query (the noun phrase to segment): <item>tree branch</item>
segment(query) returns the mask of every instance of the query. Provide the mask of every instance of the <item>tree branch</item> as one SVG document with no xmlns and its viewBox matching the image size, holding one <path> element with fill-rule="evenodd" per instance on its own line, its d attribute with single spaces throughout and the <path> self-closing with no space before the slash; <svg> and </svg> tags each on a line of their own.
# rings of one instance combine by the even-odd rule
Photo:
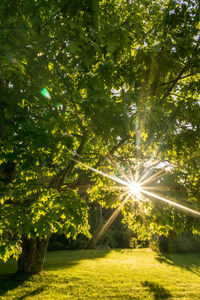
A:
<svg viewBox="0 0 200 300">
<path fill-rule="evenodd" d="M 162 97 L 160 101 L 162 101 L 169 96 L 171 92 L 177 83 L 182 77 L 182 76 L 184 73 L 186 69 L 186 66 L 185 66 L 174 80 L 173 80 L 171 85 L 165 93 L 163 97 Z"/>
<path fill-rule="evenodd" d="M 69 175 L 74 167 L 76 163 L 76 161 L 75 160 L 71 160 L 71 161 L 66 169 L 64 170 L 63 171 L 58 184 L 57 189 L 60 190 L 64 182 L 66 177 L 69 176 Z M 79 146 L 75 156 L 74 159 L 77 159 L 81 154 L 86 141 L 86 137 L 83 137 L 83 138 Z"/>
<path fill-rule="evenodd" d="M 132 137 L 129 135 L 127 135 L 116 145 L 112 147 L 112 148 L 107 155 L 103 156 L 100 157 L 98 161 L 93 168 L 95 168 L 99 167 L 104 160 L 109 156 L 111 155 L 118 149 L 126 142 Z M 87 185 L 89 182 L 89 177 L 93 171 L 91 170 L 85 174 L 81 173 L 78 180 L 73 184 L 73 187 L 77 187 L 81 185 Z"/>
<path fill-rule="evenodd" d="M 161 83 L 161 84 L 151 88 L 148 90 L 146 91 L 148 92 L 156 89 L 163 86 L 173 83 L 175 80 L 174 78 L 173 80 L 166 82 Z M 181 80 L 187 78 L 191 76 L 197 75 L 199 73 L 192 73 L 181 77 L 179 80 Z"/>
</svg>

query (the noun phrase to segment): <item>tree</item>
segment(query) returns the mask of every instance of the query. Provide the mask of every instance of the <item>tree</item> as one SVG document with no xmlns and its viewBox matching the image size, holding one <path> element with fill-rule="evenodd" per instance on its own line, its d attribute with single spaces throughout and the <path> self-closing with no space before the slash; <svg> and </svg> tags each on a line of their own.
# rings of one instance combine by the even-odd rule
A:
<svg viewBox="0 0 200 300">
<path fill-rule="evenodd" d="M 18 271 L 26 273 L 37 273 L 42 270 L 43 263 L 49 236 L 58 230 L 74 237 L 79 233 L 87 233 L 88 229 L 87 220 L 87 203 L 81 196 L 78 182 L 79 170 L 75 168 L 76 162 L 70 158 L 77 158 L 82 155 L 85 161 L 99 165 L 105 153 L 112 153 L 123 143 L 115 138 L 120 135 L 126 141 L 126 117 L 122 101 L 117 102 L 111 90 L 114 77 L 107 83 L 104 77 L 113 71 L 117 77 L 117 66 L 113 59 L 121 56 L 120 34 L 124 28 L 120 28 L 119 13 L 112 13 L 112 8 L 117 8 L 117 4 L 102 3 L 100 9 L 97 1 L 77 1 L 72 3 L 68 2 L 57 5 L 54 1 L 46 3 L 23 1 L 12 6 L 10 1 L 1 3 L 1 10 L 3 34 L 1 85 L 4 97 L 1 102 L 2 114 L 1 127 L 2 134 L 1 145 L 1 184 L 1 236 L 2 258 L 7 259 L 11 254 L 16 257 L 20 254 L 18 262 Z M 108 38 L 112 32 L 118 38 L 111 45 Z M 107 21 L 110 16 L 118 21 L 115 26 Z M 110 15 L 105 15 L 108 7 Z M 126 40 L 127 31 L 122 38 Z"/>
<path fill-rule="evenodd" d="M 199 36 L 199 4 L 194 1 L 185 2 L 173 1 L 159 2 L 105 1 L 39 1 L 35 2 L 24 0 L 13 4 L 11 1 L 1 1 L 1 24 L 2 34 L 0 83 L 3 96 L 1 102 L 1 181 L 0 232 L 1 256 L 7 259 L 10 255 L 19 256 L 18 271 L 26 273 L 38 273 L 42 269 L 49 236 L 55 232 L 62 232 L 74 237 L 79 233 L 88 234 L 87 213 L 87 198 L 97 200 L 110 206 L 116 206 L 121 202 L 118 191 L 104 191 L 104 186 L 112 185 L 110 180 L 94 173 L 78 163 L 79 160 L 95 168 L 103 168 L 105 172 L 113 172 L 118 175 L 113 160 L 125 171 L 128 164 L 134 165 L 149 162 L 149 157 L 153 157 L 151 164 L 166 160 L 175 171 L 176 162 L 180 163 L 178 169 L 180 171 L 186 159 L 190 172 L 184 169 L 190 181 L 190 174 L 194 172 L 199 144 L 199 106 L 198 102 Z M 195 135 L 196 141 L 192 152 L 186 138 L 189 129 L 191 138 Z M 183 176 L 179 171 L 181 181 Z"/>
</svg>

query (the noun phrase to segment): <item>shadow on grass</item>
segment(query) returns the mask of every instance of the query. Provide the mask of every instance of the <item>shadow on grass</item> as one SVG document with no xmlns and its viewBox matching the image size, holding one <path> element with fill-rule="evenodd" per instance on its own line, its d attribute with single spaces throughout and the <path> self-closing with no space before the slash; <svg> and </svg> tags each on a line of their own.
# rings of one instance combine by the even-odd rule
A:
<svg viewBox="0 0 200 300">
<path fill-rule="evenodd" d="M 200 266 L 200 255 L 198 254 L 182 254 L 164 253 L 158 253 L 156 259 L 157 260 L 161 263 L 165 263 L 169 265 L 177 266 L 181 268 L 183 268 L 199 276 L 200 276 L 200 270 L 196 270 L 195 268 L 199 268 Z"/>
<path fill-rule="evenodd" d="M 171 298 L 172 296 L 169 292 L 169 291 L 159 284 L 154 282 L 149 281 L 146 281 L 142 282 L 142 285 L 147 288 L 148 288 L 151 293 L 153 293 L 154 299 L 158 300 L 160 299 L 164 299 Z"/>
<path fill-rule="evenodd" d="M 29 280 L 30 276 L 28 275 L 20 275 L 16 273 L 12 274 L 0 275 L 0 296 L 4 295 L 7 292 L 16 288 L 21 285 L 25 282 Z"/>
<path fill-rule="evenodd" d="M 41 287 L 34 289 L 34 290 L 23 295 L 15 299 L 20 300 L 26 299 L 26 297 L 34 296 L 39 294 L 43 292 L 44 291 L 46 287 Z"/>
<path fill-rule="evenodd" d="M 8 272 L 6 266 L 8 265 L 10 271 L 11 262 L 8 262 L 8 264 L 1 264 L 2 269 L 4 270 L 4 274 L 0 275 L 0 297 L 4 295 L 8 292 L 16 289 L 17 297 L 14 299 L 20 300 L 33 296 L 37 295 L 48 289 L 48 286 L 53 282 L 57 282 L 62 283 L 67 285 L 68 283 L 67 277 L 63 279 L 51 274 L 45 274 L 45 272 L 40 275 L 23 275 L 16 273 L 9 274 L 5 274 Z M 109 252 L 109 250 L 75 250 L 71 251 L 67 250 L 68 251 L 57 251 L 48 253 L 47 255 L 44 269 L 47 271 L 52 270 L 67 268 L 77 265 L 80 261 L 85 260 L 92 260 L 105 257 Z M 79 279 L 74 277 L 70 277 L 70 281 L 76 281 Z M 16 264 L 14 261 L 11 263 Z M 20 287 L 20 289 L 16 288 Z"/>
<path fill-rule="evenodd" d="M 0 277 L 0 299 L 4 294 L 7 298 L 8 297 L 10 296 L 5 293 L 10 292 L 16 289 L 16 290 L 12 296 L 17 300 L 22 300 L 27 298 L 25 297 L 32 297 L 40 294 L 44 291 L 49 289 L 50 285 L 55 282 L 59 282 L 59 284 L 63 284 L 66 285 L 66 288 L 63 288 L 63 291 L 66 291 L 68 283 L 73 281 L 77 282 L 78 278 L 74 277 L 70 277 L 70 280 L 69 280 L 65 278 L 60 278 L 59 276 L 52 274 L 33 275 L 28 276 L 16 274 L 12 274 L 2 275 Z M 58 284 L 58 287 L 54 285 L 54 292 L 59 291 L 60 293 L 60 287 Z"/>
</svg>

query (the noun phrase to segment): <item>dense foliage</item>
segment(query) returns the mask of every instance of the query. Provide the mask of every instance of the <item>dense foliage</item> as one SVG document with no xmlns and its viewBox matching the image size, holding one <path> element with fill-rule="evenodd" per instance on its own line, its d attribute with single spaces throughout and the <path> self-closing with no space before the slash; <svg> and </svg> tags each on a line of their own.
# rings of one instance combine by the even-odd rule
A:
<svg viewBox="0 0 200 300">
<path fill-rule="evenodd" d="M 199 72 L 200 67 L 199 50 L 199 2 L 171 0 L 167 1 L 109 1 L 105 0 L 75 1 L 35 1 L 23 0 L 19 1 L 3 0 L 0 5 L 0 24 L 1 32 L 0 57 L 1 61 L 0 80 L 1 89 L 0 152 L 1 169 L 0 230 L 1 257 L 6 259 L 11 255 L 19 255 L 21 238 L 45 238 L 58 231 L 74 238 L 78 233 L 88 234 L 87 211 L 87 201 L 99 201 L 102 205 L 116 207 L 121 201 L 118 191 L 106 189 L 114 183 L 79 164 L 77 160 L 110 173 L 120 176 L 120 169 L 127 174 L 129 166 L 135 174 L 135 168 L 139 166 L 140 176 L 150 169 L 151 173 L 162 168 L 166 168 L 167 176 L 154 183 L 158 190 L 162 184 L 173 188 L 165 192 L 166 197 L 171 196 L 196 209 L 200 208 L 198 197 L 200 187 L 199 158 L 200 137 Z M 148 228 L 147 234 L 160 233 L 167 233 L 170 229 L 199 231 L 199 221 L 176 212 L 174 209 L 159 205 L 156 201 L 139 203 L 129 203 L 124 208 L 125 217 L 131 228 Z"/>
</svg>

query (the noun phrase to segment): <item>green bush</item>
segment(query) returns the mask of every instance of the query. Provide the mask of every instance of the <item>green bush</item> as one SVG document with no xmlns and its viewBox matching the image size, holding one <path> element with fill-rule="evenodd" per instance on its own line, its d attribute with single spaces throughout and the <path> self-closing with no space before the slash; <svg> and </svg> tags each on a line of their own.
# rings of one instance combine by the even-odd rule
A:
<svg viewBox="0 0 200 300">
<path fill-rule="evenodd" d="M 198 235 L 194 235 L 190 232 L 184 233 L 179 236 L 178 236 L 173 232 L 172 231 L 168 237 L 161 236 L 159 239 L 159 249 L 161 252 L 172 253 L 196 253 L 200 252 L 200 236 Z"/>
</svg>

